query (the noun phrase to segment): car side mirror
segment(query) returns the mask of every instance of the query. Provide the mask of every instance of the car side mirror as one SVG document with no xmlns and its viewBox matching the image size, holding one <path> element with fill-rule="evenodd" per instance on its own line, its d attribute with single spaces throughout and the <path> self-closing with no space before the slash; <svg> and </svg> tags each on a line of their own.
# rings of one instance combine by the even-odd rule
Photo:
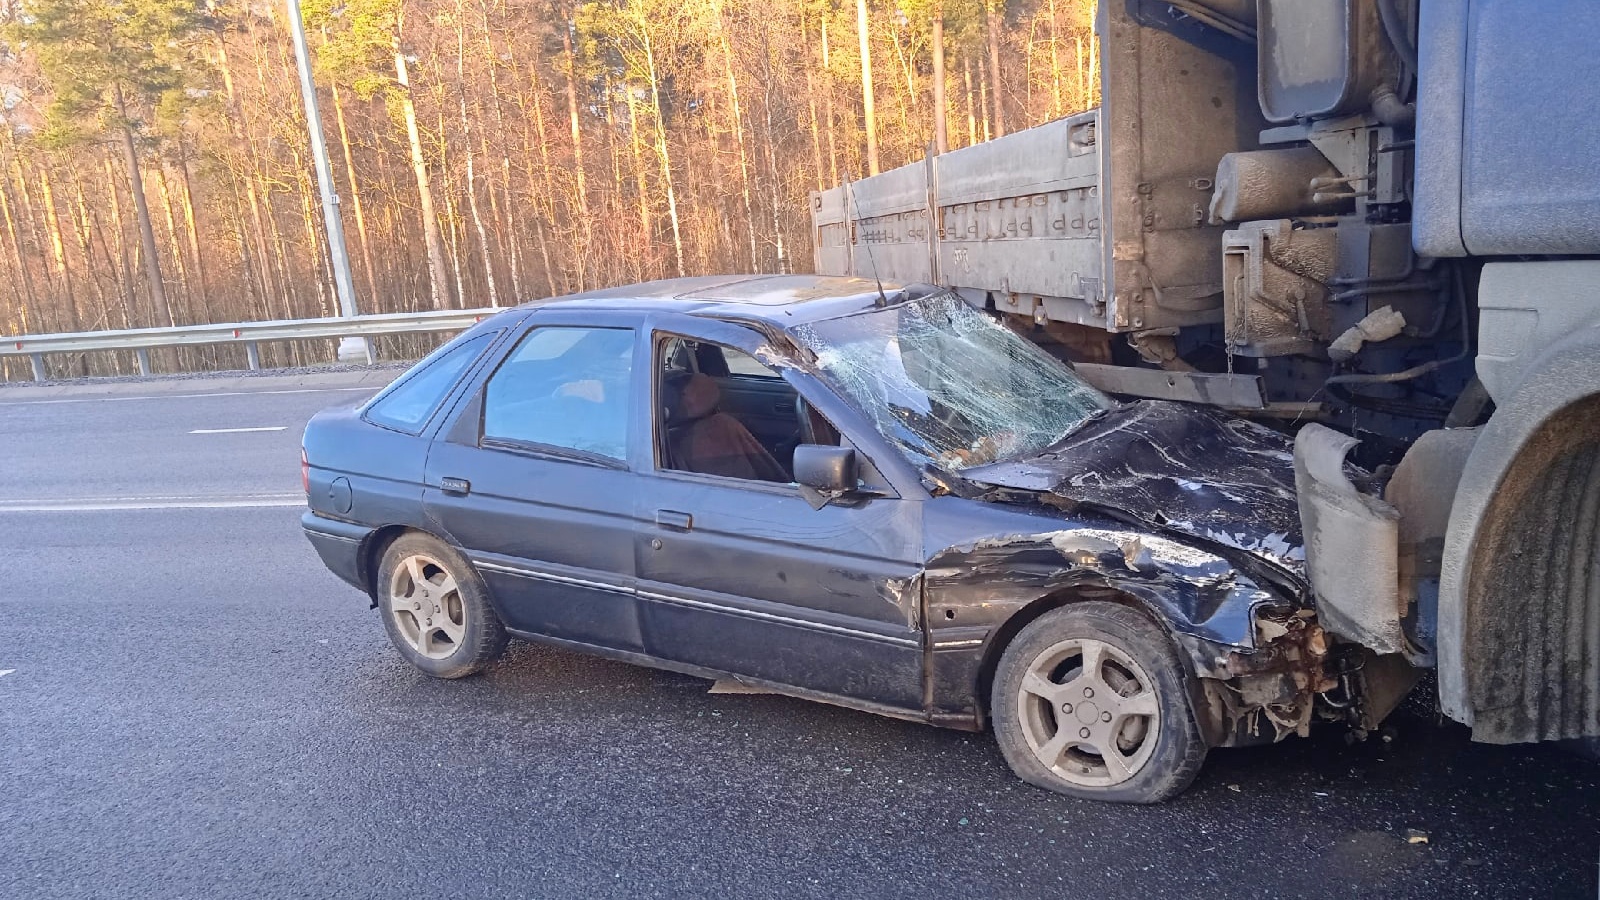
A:
<svg viewBox="0 0 1600 900">
<path fill-rule="evenodd" d="M 845 447 L 811 444 L 801 444 L 795 448 L 793 455 L 794 476 L 806 500 L 817 509 L 855 490 L 858 483 L 855 450 Z"/>
</svg>

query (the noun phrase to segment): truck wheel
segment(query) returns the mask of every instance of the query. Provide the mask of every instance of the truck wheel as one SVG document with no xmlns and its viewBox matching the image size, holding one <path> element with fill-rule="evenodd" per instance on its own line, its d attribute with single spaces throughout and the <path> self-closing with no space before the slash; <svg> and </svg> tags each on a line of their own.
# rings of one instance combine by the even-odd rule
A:
<svg viewBox="0 0 1600 900">
<path fill-rule="evenodd" d="M 1026 626 L 1006 648 L 995 673 L 990 706 L 997 742 L 1004 757 L 1018 777 L 1038 786 L 1075 797 L 1121 803 L 1156 803 L 1180 794 L 1196 777 L 1208 749 L 1199 733 L 1186 688 L 1186 675 L 1163 632 L 1152 622 L 1132 609 L 1105 602 L 1086 602 L 1055 609 Z"/>
<path fill-rule="evenodd" d="M 385 552 L 378 574 L 379 604 L 384 626 L 393 644 L 407 661 L 432 677 L 452 679 L 474 674 L 499 657 L 508 642 L 505 629 L 487 599 L 486 591 L 478 574 L 456 550 L 431 536 L 408 533 L 395 541 Z"/>
</svg>

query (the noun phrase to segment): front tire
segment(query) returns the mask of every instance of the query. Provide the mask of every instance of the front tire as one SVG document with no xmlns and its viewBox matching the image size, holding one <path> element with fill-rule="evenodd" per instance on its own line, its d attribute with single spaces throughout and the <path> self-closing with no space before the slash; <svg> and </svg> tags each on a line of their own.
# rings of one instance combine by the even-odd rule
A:
<svg viewBox="0 0 1600 900">
<path fill-rule="evenodd" d="M 990 708 L 996 739 L 1004 758 L 1019 777 L 1033 784 L 1066 795 L 1101 801 L 1144 804 L 1164 801 L 1184 791 L 1198 774 L 1208 749 L 1199 732 L 1186 688 L 1187 676 L 1166 637 L 1155 624 L 1135 610 L 1105 602 L 1083 602 L 1050 611 L 1025 627 L 1004 651 L 995 674 Z"/>
<path fill-rule="evenodd" d="M 461 678 L 479 672 L 502 654 L 507 642 L 506 630 L 488 601 L 486 589 L 476 570 L 453 548 L 431 536 L 412 533 L 398 538 L 385 552 L 377 577 L 379 607 L 385 629 L 399 653 L 412 665 L 431 676 L 443 679 Z"/>
</svg>

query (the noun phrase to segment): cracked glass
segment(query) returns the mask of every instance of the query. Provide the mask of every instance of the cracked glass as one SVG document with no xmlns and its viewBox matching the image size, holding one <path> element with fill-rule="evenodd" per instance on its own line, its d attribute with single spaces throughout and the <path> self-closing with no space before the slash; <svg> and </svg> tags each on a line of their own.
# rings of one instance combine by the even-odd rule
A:
<svg viewBox="0 0 1600 900">
<path fill-rule="evenodd" d="M 821 374 L 862 411 L 884 437 L 918 463 L 955 471 L 999 460 L 1035 455 L 1063 438 L 1091 415 L 1115 404 L 1057 359 L 947 291 L 872 311 L 796 327 L 795 338 L 814 353 Z"/>
</svg>

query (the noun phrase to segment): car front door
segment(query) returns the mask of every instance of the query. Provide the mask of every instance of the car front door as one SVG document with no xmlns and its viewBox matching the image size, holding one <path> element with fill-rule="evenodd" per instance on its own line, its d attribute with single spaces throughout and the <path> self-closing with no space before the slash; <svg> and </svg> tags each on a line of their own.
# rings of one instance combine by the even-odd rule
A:
<svg viewBox="0 0 1600 900">
<path fill-rule="evenodd" d="M 640 618 L 648 654 L 797 688 L 802 692 L 851 698 L 887 710 L 923 710 L 921 594 L 921 501 L 899 497 L 883 482 L 872 497 L 814 509 L 792 482 L 696 472 L 693 445 L 720 458 L 702 469 L 730 472 L 726 448 L 717 449 L 684 430 L 701 426 L 726 443 L 733 433 L 756 456 L 754 429 L 710 417 L 729 416 L 730 403 L 702 404 L 685 415 L 673 381 L 707 376 L 674 370 L 674 361 L 695 358 L 672 349 L 676 340 L 718 345 L 745 378 L 769 377 L 773 382 L 749 390 L 796 413 L 794 382 L 753 359 L 761 337 L 743 327 L 682 317 L 653 329 L 651 345 L 655 389 L 649 423 L 655 434 L 653 469 L 636 507 L 640 530 L 636 553 Z M 772 439 L 762 448 L 784 474 L 792 470 L 780 442 Z M 751 472 L 775 472 L 766 462 L 751 461 Z"/>
<path fill-rule="evenodd" d="M 634 382 L 638 335 L 631 318 L 589 314 L 578 320 L 539 316 L 479 386 L 460 405 L 431 448 L 426 468 L 425 511 L 448 538 L 464 549 L 485 580 L 508 629 L 601 647 L 638 652 L 643 645 L 634 599 L 633 504 L 643 478 L 628 464 L 631 424 L 643 416 Z"/>
</svg>

